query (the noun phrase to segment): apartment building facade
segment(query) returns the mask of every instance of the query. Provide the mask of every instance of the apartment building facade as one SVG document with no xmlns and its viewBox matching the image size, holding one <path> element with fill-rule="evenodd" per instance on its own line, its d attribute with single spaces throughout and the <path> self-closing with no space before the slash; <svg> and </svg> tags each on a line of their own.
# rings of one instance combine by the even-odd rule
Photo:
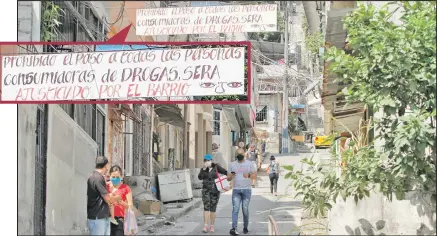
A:
<svg viewBox="0 0 437 236">
<path fill-rule="evenodd" d="M 108 113 L 106 105 L 82 105 L 64 104 L 60 105 L 18 105 L 18 138 L 19 142 L 18 159 L 18 207 L 19 234 L 82 234 L 87 231 L 86 222 L 86 181 L 90 172 L 94 169 L 94 160 L 97 155 L 106 155 Z M 102 3 L 60 2 L 53 2 L 66 13 L 57 18 L 63 25 L 52 32 L 50 41 L 87 41 L 104 40 L 107 28 L 103 19 L 108 16 Z M 53 9 L 47 6 L 47 2 L 19 2 L 18 9 L 18 35 L 20 41 L 40 41 L 47 37 L 41 34 L 48 19 L 43 17 L 45 12 Z M 93 51 L 94 47 L 44 46 L 33 46 L 25 45 L 2 48 L 2 54 L 10 53 L 15 54 L 72 52 Z"/>
</svg>

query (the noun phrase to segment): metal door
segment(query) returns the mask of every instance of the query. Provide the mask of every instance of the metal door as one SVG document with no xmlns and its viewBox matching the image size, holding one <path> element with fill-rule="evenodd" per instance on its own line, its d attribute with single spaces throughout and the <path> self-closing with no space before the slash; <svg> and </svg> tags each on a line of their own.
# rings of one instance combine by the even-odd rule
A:
<svg viewBox="0 0 437 236">
<path fill-rule="evenodd" d="M 37 111 L 36 130 L 35 129 L 36 137 L 35 160 L 35 178 L 34 201 L 34 235 L 46 235 L 46 221 L 46 188 L 47 166 L 47 141 L 48 105 L 38 105 Z"/>
</svg>

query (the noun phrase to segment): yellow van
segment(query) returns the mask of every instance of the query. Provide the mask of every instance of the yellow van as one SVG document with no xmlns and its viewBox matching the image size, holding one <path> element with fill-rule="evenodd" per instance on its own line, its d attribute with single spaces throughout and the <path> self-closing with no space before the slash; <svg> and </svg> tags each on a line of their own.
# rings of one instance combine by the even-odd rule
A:
<svg viewBox="0 0 437 236">
<path fill-rule="evenodd" d="M 329 136 L 321 135 L 322 134 L 317 134 L 315 137 L 315 139 L 314 144 L 316 149 L 325 148 L 326 148 L 330 147 L 333 143 L 332 139 L 329 138 Z"/>
</svg>

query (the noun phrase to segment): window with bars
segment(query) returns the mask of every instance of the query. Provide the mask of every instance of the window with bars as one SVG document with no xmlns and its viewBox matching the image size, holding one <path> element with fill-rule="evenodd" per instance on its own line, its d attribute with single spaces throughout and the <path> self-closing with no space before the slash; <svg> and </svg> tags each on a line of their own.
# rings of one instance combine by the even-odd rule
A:
<svg viewBox="0 0 437 236">
<path fill-rule="evenodd" d="M 214 131 L 213 129 L 213 135 L 220 135 L 220 121 L 221 123 L 220 116 L 221 114 L 219 110 L 214 110 L 213 122 L 214 126 L 213 124 Z"/>
<path fill-rule="evenodd" d="M 267 122 L 267 107 L 266 105 L 264 106 L 259 106 L 257 107 L 256 118 L 256 122 Z"/>
<path fill-rule="evenodd" d="M 99 18 L 91 8 L 90 4 L 84 1 L 72 1 L 73 8 L 68 8 L 66 2 L 57 0 L 59 1 L 52 1 L 61 8 L 63 12 L 59 20 L 61 24 L 54 30 L 53 28 L 55 37 L 52 41 L 94 41 L 94 39 L 98 41 L 106 41 L 106 36 L 108 32 L 102 19 Z M 83 25 L 85 25 L 87 30 L 86 31 Z M 90 33 L 92 36 L 91 38 Z"/>
<path fill-rule="evenodd" d="M 96 117 L 96 109 L 94 104 L 76 104 L 74 108 L 75 110 L 74 112 L 75 120 L 78 124 L 89 136 L 95 138 L 93 137 L 95 127 L 94 125 Z"/>
</svg>

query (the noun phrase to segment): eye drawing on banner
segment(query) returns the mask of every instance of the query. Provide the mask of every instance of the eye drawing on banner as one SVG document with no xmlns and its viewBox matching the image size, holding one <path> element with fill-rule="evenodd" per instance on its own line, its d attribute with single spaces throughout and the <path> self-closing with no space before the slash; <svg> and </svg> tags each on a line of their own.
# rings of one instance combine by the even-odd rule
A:
<svg viewBox="0 0 437 236">
<path fill-rule="evenodd" d="M 233 88 L 238 88 L 242 86 L 244 84 L 240 82 L 218 82 L 218 83 L 217 87 L 216 84 L 209 82 L 204 82 L 199 85 L 203 88 L 211 88 L 215 86 L 216 86 L 214 91 L 218 94 L 221 94 L 225 92 L 225 88 L 224 88 L 223 84 L 226 84 L 228 87 Z"/>
<path fill-rule="evenodd" d="M 237 88 L 242 86 L 243 84 L 240 82 L 231 82 L 227 83 L 228 86 L 232 88 Z"/>
<path fill-rule="evenodd" d="M 203 88 L 211 88 L 215 86 L 215 84 L 213 83 L 207 82 L 203 82 L 205 83 L 200 83 L 200 86 Z"/>
</svg>

